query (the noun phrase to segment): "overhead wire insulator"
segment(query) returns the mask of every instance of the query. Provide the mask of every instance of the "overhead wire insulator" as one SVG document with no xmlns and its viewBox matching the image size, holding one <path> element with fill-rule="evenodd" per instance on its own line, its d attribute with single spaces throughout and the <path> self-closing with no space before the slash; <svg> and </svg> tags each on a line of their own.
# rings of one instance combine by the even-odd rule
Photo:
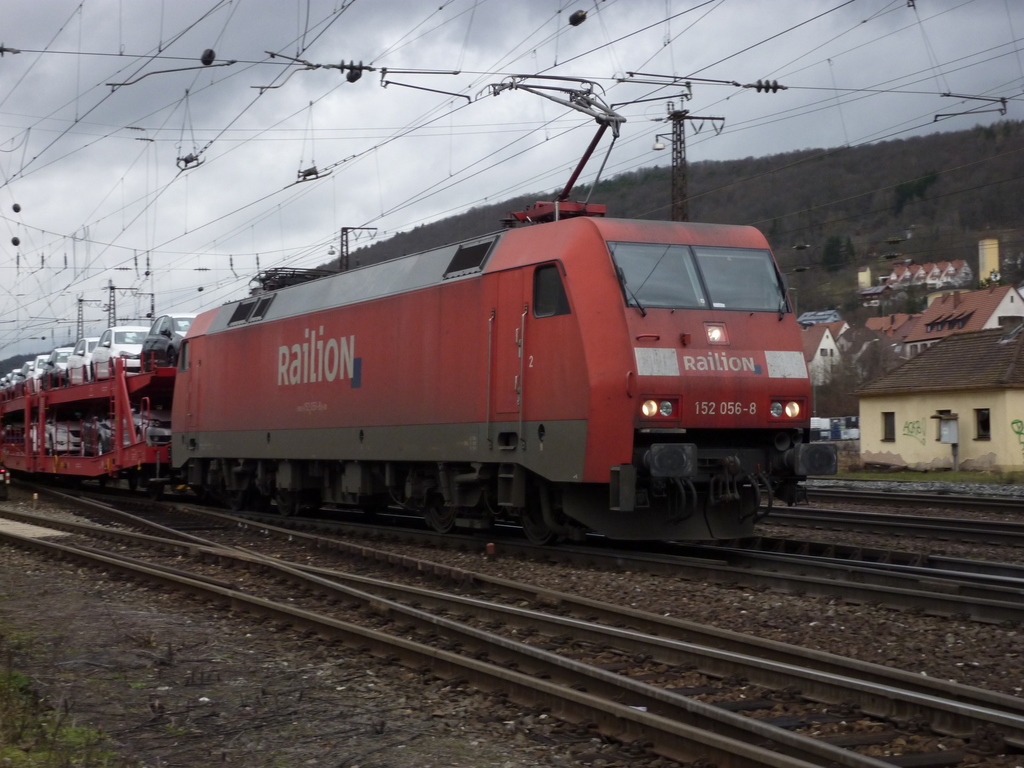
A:
<svg viewBox="0 0 1024 768">
<path fill-rule="evenodd" d="M 185 170 L 199 166 L 203 162 L 199 157 L 192 153 L 185 156 L 177 158 L 177 165 L 181 170 Z"/>
<path fill-rule="evenodd" d="M 362 61 L 357 65 L 355 64 L 353 59 L 347 66 L 342 63 L 342 69 L 347 69 L 346 78 L 347 82 L 352 83 L 356 82 L 362 77 L 363 65 Z"/>
<path fill-rule="evenodd" d="M 200 59 L 201 63 L 205 66 L 209 66 L 215 61 L 216 55 L 213 49 L 208 48 L 204 50 L 202 54 Z"/>
<path fill-rule="evenodd" d="M 586 11 L 579 10 L 570 15 L 568 20 L 569 24 L 574 27 L 578 26 L 583 23 L 587 19 L 587 15 Z"/>
<path fill-rule="evenodd" d="M 755 84 L 743 86 L 747 88 L 753 88 L 758 92 L 776 92 L 779 90 L 786 90 L 788 86 L 781 85 L 775 80 L 763 80 L 758 79 Z"/>
</svg>

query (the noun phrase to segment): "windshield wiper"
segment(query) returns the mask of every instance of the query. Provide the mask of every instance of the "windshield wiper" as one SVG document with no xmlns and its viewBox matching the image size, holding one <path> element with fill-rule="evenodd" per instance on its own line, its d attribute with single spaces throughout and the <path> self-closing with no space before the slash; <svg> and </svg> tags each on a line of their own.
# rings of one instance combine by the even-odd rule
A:
<svg viewBox="0 0 1024 768">
<path fill-rule="evenodd" d="M 623 269 L 618 266 L 617 271 L 618 280 L 623 291 L 627 293 L 641 313 L 642 317 L 646 317 L 646 310 L 640 301 L 627 285 Z"/>
</svg>

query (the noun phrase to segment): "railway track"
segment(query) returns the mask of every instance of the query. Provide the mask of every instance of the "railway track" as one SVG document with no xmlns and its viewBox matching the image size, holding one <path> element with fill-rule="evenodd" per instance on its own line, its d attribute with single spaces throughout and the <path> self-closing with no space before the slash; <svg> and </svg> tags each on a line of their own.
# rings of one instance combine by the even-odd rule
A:
<svg viewBox="0 0 1024 768">
<path fill-rule="evenodd" d="M 736 546 L 648 543 L 648 549 L 627 549 L 599 538 L 590 545 L 536 546 L 512 535 L 491 543 L 501 554 L 610 570 L 627 570 L 666 574 L 709 582 L 826 596 L 852 603 L 885 605 L 896 610 L 914 610 L 929 615 L 962 617 L 981 622 L 1024 624 L 1024 569 L 1013 565 L 917 555 L 898 551 L 820 544 L 816 542 L 763 537 L 736 542 Z M 106 503 L 78 497 L 66 497 L 68 502 L 99 509 L 101 515 L 118 515 L 167 537 L 190 531 L 211 532 L 233 528 L 241 517 L 252 527 L 266 532 L 287 530 L 289 536 L 320 546 L 323 539 L 309 532 L 318 531 L 333 537 L 368 541 L 387 540 L 476 551 L 486 546 L 479 537 L 444 534 L 401 526 L 389 527 L 359 523 L 252 513 L 226 514 L 203 507 L 134 500 L 133 508 L 145 517 L 109 510 Z M 173 531 L 160 523 L 175 519 Z M 187 522 L 182 522 L 180 509 L 188 510 Z"/>
<path fill-rule="evenodd" d="M 976 511 L 1009 512 L 1018 513 L 1024 511 L 1024 501 L 1018 498 L 1003 496 L 981 496 L 950 493 L 924 493 L 872 491 L 833 487 L 809 487 L 807 491 L 807 501 L 826 501 L 842 503 L 860 503 L 890 506 L 954 508 Z M 780 507 L 774 507 L 772 516 L 784 509 Z"/>
<path fill-rule="evenodd" d="M 937 540 L 968 541 L 1000 546 L 1024 547 L 1024 522 L 1018 522 L 950 517 L 931 517 L 876 512 L 792 507 L 773 512 L 768 523 L 774 525 L 847 531 L 864 531 L 874 533 L 905 536 L 924 537 Z M 1024 507 L 1017 505 L 1017 509 L 1024 513 Z"/>
<path fill-rule="evenodd" d="M 276 560 L 209 542 L 183 531 L 159 536 L 24 517 L 84 537 L 102 537 L 121 546 L 171 553 L 177 565 L 186 554 L 199 563 L 186 571 L 156 562 L 137 562 L 110 551 L 34 540 L 12 541 L 200 594 L 206 599 L 344 640 L 351 645 L 371 644 L 375 652 L 442 675 L 464 678 L 485 689 L 501 688 L 523 703 L 543 703 L 564 718 L 595 722 L 605 734 L 648 739 L 659 753 L 681 760 L 710 759 L 722 765 L 827 765 L 872 766 L 893 764 L 850 751 L 852 745 L 893 751 L 892 744 L 908 742 L 907 724 L 923 717 L 934 731 L 959 742 L 935 754 L 915 754 L 913 766 L 951 765 L 962 749 L 991 753 L 1024 749 L 1024 703 L 1018 699 L 749 637 L 455 569 L 327 539 L 318 543 L 366 558 L 381 558 L 411 573 L 462 586 L 458 593 L 438 591 L 438 584 L 416 587 Z M 252 595 L 237 589 L 237 571 L 264 573 Z M 279 536 L 274 545 L 298 535 L 293 531 L 257 526 L 262 534 Z M 795 730 L 812 728 L 830 734 L 828 739 L 811 739 Z M 286 580 L 287 589 L 267 587 Z M 234 521 L 246 531 L 252 524 Z M 309 540 L 295 543 L 308 550 Z"/>
</svg>

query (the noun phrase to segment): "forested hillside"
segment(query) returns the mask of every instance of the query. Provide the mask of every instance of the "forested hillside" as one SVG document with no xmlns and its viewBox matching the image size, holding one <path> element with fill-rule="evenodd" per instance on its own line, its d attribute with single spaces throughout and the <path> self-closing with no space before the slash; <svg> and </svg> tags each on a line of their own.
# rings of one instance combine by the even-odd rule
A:
<svg viewBox="0 0 1024 768">
<path fill-rule="evenodd" d="M 1005 121 L 989 126 L 849 148 L 814 149 L 773 156 L 693 163 L 688 167 L 691 219 L 695 221 L 752 224 L 766 233 L 785 271 L 813 267 L 792 276 L 802 310 L 856 307 L 856 273 L 860 267 L 871 267 L 874 280 L 890 271 L 892 258 L 912 258 L 918 262 L 967 259 L 977 274 L 977 241 L 983 237 L 1000 237 L 1005 279 L 1022 278 L 1024 219 L 1024 122 Z M 427 225 L 354 252 L 355 263 L 367 264 L 493 231 L 507 212 L 556 194 L 550 190 L 473 210 Z M 600 182 L 590 201 L 607 204 L 610 217 L 669 219 L 670 169 L 649 167 Z M 576 199 L 584 199 L 590 191 L 582 185 L 573 192 Z"/>
</svg>

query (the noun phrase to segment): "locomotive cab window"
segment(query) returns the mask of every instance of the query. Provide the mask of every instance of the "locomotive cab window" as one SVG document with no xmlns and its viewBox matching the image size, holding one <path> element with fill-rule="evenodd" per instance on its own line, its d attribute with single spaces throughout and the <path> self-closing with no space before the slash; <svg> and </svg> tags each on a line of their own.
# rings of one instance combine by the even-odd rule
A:
<svg viewBox="0 0 1024 768">
<path fill-rule="evenodd" d="M 693 250 L 710 295 L 713 308 L 759 311 L 781 311 L 786 308 L 785 295 L 773 260 L 768 250 L 694 246 Z"/>
<path fill-rule="evenodd" d="M 608 244 L 614 260 L 627 305 L 640 308 L 706 308 L 708 304 L 699 280 L 690 249 L 686 246 L 657 244 L 612 242 Z"/>
<path fill-rule="evenodd" d="M 559 268 L 556 264 L 538 266 L 534 273 L 533 302 L 534 316 L 538 318 L 570 314 L 570 309 L 567 296 L 564 289 Z"/>
<path fill-rule="evenodd" d="M 790 311 L 781 280 L 769 251 L 764 249 L 611 242 L 609 246 L 627 305 L 642 308 L 708 308 L 751 311 Z"/>
</svg>

